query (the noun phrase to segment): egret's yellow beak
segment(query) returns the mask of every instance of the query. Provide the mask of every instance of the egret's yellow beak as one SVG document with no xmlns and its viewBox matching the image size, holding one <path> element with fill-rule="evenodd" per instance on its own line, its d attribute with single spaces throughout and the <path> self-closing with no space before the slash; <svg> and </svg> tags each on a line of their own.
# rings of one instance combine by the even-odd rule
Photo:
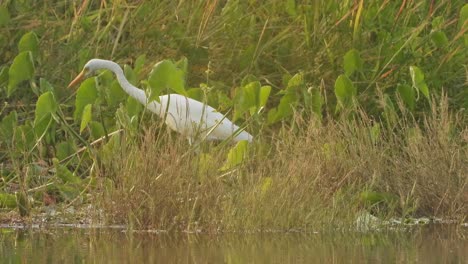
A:
<svg viewBox="0 0 468 264">
<path fill-rule="evenodd" d="M 78 83 L 82 81 L 85 77 L 86 74 L 84 69 L 83 71 L 81 71 L 77 77 L 72 81 L 70 83 L 68 86 L 68 88 L 70 88 L 74 86 Z"/>
</svg>

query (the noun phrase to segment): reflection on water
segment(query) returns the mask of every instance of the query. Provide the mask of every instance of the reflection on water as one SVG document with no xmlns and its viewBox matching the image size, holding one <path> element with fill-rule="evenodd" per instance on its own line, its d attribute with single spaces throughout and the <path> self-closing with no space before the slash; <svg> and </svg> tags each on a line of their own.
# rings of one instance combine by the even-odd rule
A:
<svg viewBox="0 0 468 264">
<path fill-rule="evenodd" d="M 108 229 L 73 229 L 63 228 L 39 230 L 26 230 L 0 229 L 0 263 L 172 263 L 351 263 L 416 263 L 467 263 L 468 255 L 467 227 L 438 227 L 421 228 L 410 232 L 394 231 L 375 233 L 323 233 L 317 234 L 283 233 L 225 234 L 216 235 L 176 233 L 139 233 Z"/>
</svg>

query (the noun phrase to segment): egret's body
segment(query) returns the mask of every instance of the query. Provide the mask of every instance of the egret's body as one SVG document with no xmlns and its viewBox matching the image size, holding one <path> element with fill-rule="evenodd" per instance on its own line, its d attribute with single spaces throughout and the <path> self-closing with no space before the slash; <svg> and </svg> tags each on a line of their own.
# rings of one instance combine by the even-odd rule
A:
<svg viewBox="0 0 468 264">
<path fill-rule="evenodd" d="M 177 94 L 164 95 L 159 97 L 159 102 L 155 101 L 148 102 L 148 99 L 144 91 L 130 84 L 124 75 L 122 68 L 117 64 L 111 61 L 98 59 L 92 59 L 85 64 L 84 69 L 70 84 L 69 87 L 78 82 L 89 74 L 99 69 L 106 69 L 112 71 L 116 76 L 119 83 L 124 90 L 131 96 L 147 107 L 147 109 L 163 118 L 168 127 L 188 138 L 190 141 L 202 139 L 213 140 L 223 140 L 231 137 L 235 141 L 245 140 L 252 141 L 252 136 L 248 133 L 237 126 L 222 114 L 212 107 L 196 100 Z"/>
</svg>

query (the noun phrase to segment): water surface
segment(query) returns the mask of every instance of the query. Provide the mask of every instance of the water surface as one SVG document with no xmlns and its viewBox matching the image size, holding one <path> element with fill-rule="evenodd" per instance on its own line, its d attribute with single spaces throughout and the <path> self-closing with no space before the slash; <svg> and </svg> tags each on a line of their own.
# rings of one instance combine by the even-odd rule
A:
<svg viewBox="0 0 468 264">
<path fill-rule="evenodd" d="M 355 232 L 309 233 L 228 233 L 212 235 L 206 234 L 173 233 L 159 232 L 128 232 L 124 230 L 96 228 L 92 229 L 69 228 L 23 229 L 0 228 L 0 263 L 177 263 L 467 263 L 468 255 L 467 227 L 455 227 L 437 226 L 419 228 L 408 231 Z"/>
</svg>

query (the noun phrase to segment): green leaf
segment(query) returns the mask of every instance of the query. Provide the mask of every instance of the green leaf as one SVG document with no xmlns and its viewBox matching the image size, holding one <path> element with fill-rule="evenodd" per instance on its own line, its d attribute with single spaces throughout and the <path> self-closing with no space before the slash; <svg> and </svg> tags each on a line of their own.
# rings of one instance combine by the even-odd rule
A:
<svg viewBox="0 0 468 264">
<path fill-rule="evenodd" d="M 183 71 L 176 66 L 172 61 L 168 60 L 163 60 L 155 65 L 152 70 L 149 77 L 148 82 L 151 91 L 149 101 L 158 100 L 160 95 L 162 91 L 169 89 L 183 95 L 187 95 L 187 92 L 185 90 L 185 77 Z"/>
<path fill-rule="evenodd" d="M 292 17 L 296 17 L 297 14 L 296 9 L 296 1 L 294 0 L 287 0 L 285 3 L 285 8 L 287 13 Z"/>
<path fill-rule="evenodd" d="M 55 100 L 54 95 L 50 92 L 46 92 L 39 97 L 36 104 L 35 116 L 34 125 L 34 129 L 37 136 L 39 137 L 43 135 L 47 129 L 52 118 L 52 114 L 54 114 L 57 110 L 57 104 Z"/>
<path fill-rule="evenodd" d="M 23 35 L 19 42 L 18 46 L 19 52 L 21 52 L 30 51 L 32 55 L 33 58 L 37 58 L 39 47 L 39 41 L 37 35 L 32 31 Z"/>
<path fill-rule="evenodd" d="M 76 152 L 77 149 L 75 143 L 71 140 L 66 140 L 68 141 L 63 141 L 58 143 L 55 147 L 56 151 L 56 158 L 59 160 L 63 160 Z"/>
<path fill-rule="evenodd" d="M 11 142 L 13 138 L 18 119 L 17 116 L 17 111 L 13 111 L 8 114 L 8 115 L 4 117 L 0 123 L 0 141 L 9 142 Z"/>
<path fill-rule="evenodd" d="M 32 79 L 34 75 L 34 66 L 32 56 L 30 51 L 24 51 L 17 55 L 13 61 L 13 62 L 9 69 L 8 76 L 9 74 L 9 79 L 7 95 L 9 97 L 16 89 L 19 84 L 24 81 Z"/>
<path fill-rule="evenodd" d="M 302 73 L 297 73 L 288 80 L 287 89 L 294 89 L 299 88 L 303 86 L 304 86 L 304 77 Z"/>
<path fill-rule="evenodd" d="M 90 121 L 89 124 L 90 132 L 93 139 L 98 139 L 104 136 L 105 135 L 105 131 L 103 126 L 102 123 L 94 121 Z"/>
<path fill-rule="evenodd" d="M 347 76 L 351 76 L 355 71 L 361 71 L 363 66 L 363 62 L 358 51 L 356 49 L 352 49 L 345 54 L 344 59 L 344 67 L 345 73 Z"/>
<path fill-rule="evenodd" d="M 91 121 L 92 117 L 92 105 L 90 104 L 88 104 L 84 107 L 81 119 L 80 130 L 80 134 L 86 128 L 87 124 Z"/>
<path fill-rule="evenodd" d="M 188 97 L 194 99 L 198 101 L 203 101 L 204 93 L 203 95 L 203 90 L 200 88 L 192 88 L 188 90 L 187 91 Z"/>
<path fill-rule="evenodd" d="M 258 106 L 260 108 L 261 108 L 265 106 L 268 100 L 271 90 L 271 86 L 262 86 L 260 89 L 259 99 Z"/>
<path fill-rule="evenodd" d="M 415 66 L 410 66 L 410 74 L 412 79 L 413 87 L 417 88 L 420 92 L 422 92 L 424 96 L 428 99 L 430 99 L 429 94 L 429 90 L 427 85 L 424 80 L 424 74 L 421 69 Z"/>
<path fill-rule="evenodd" d="M 126 103 L 125 108 L 126 106 L 126 110 L 129 116 L 131 117 L 139 115 L 143 109 L 143 105 L 135 99 L 131 97 L 128 97 Z"/>
<path fill-rule="evenodd" d="M 442 31 L 434 31 L 436 32 L 432 32 L 431 37 L 432 40 L 435 45 L 440 48 L 443 47 L 447 46 L 449 42 L 447 37 L 445 33 Z"/>
<path fill-rule="evenodd" d="M 13 194 L 12 194 L 1 192 L 0 195 L 0 208 L 11 208 L 9 209 L 15 208 L 17 207 L 16 196 Z"/>
<path fill-rule="evenodd" d="M 408 85 L 398 85 L 397 90 L 404 103 L 408 106 L 410 110 L 413 110 L 415 105 L 415 96 L 413 87 L 412 87 Z"/>
<path fill-rule="evenodd" d="M 135 61 L 134 66 L 134 72 L 138 75 L 139 75 L 144 66 L 144 65 L 146 61 L 146 55 L 144 54 L 139 56 L 138 56 Z"/>
<path fill-rule="evenodd" d="M 335 87 L 334 91 L 339 103 L 340 103 L 341 107 L 349 106 L 351 102 L 353 97 L 356 95 L 357 91 L 350 79 L 345 75 L 340 75 L 335 82 Z"/>
<path fill-rule="evenodd" d="M 221 170 L 224 171 L 231 169 L 241 164 L 244 160 L 247 154 L 248 148 L 248 142 L 244 140 L 238 142 L 235 146 L 231 148 L 228 154 L 227 159 L 224 164 Z"/>
<path fill-rule="evenodd" d="M 69 170 L 65 166 L 60 164 L 58 159 L 57 158 L 53 158 L 52 160 L 56 171 L 56 176 L 60 178 L 64 183 L 75 183 L 73 184 L 80 183 L 82 179 L 76 176 Z"/>
<path fill-rule="evenodd" d="M 81 119 L 83 111 L 85 106 L 89 104 L 94 104 L 98 96 L 98 92 L 96 87 L 95 80 L 94 78 L 90 78 L 82 82 L 77 92 L 75 103 L 74 120 L 77 122 Z"/>
<path fill-rule="evenodd" d="M 0 6 L 0 27 L 3 26 L 7 25 L 10 21 L 10 14 L 6 6 Z"/>
<path fill-rule="evenodd" d="M 324 100 L 319 90 L 317 89 L 312 89 L 312 110 L 321 120 L 322 116 L 322 108 L 324 101 Z"/>
<path fill-rule="evenodd" d="M 120 85 L 117 80 L 115 80 L 107 87 L 109 88 L 105 89 L 106 93 L 106 100 L 109 106 L 114 107 L 116 106 L 127 98 L 127 95 Z"/>
</svg>

